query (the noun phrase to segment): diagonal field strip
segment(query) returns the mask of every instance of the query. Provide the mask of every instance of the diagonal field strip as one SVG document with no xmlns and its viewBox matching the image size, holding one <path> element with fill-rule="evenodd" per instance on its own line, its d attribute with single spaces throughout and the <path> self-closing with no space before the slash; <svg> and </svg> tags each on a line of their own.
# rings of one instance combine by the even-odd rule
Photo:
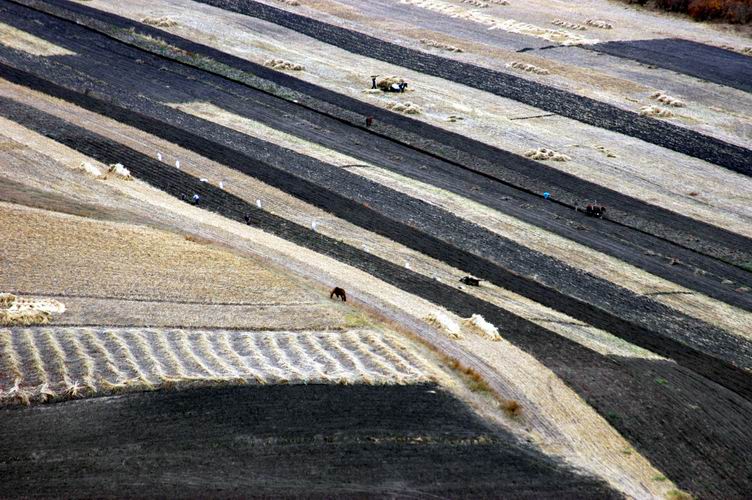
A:
<svg viewBox="0 0 752 500">
<path fill-rule="evenodd" d="M 587 46 L 583 48 L 656 66 L 748 92 L 752 92 L 752 59 L 748 56 L 705 44 L 683 39 L 655 39 L 651 40 L 612 41 Z"/>
<path fill-rule="evenodd" d="M 271 22 L 349 51 L 435 76 L 455 81 L 536 107 L 543 110 L 627 135 L 714 163 L 745 175 L 752 175 L 752 151 L 670 124 L 619 109 L 614 106 L 508 74 L 403 47 L 356 31 L 339 27 L 251 0 L 196 0 L 202 3 L 230 10 Z"/>
<path fill-rule="evenodd" d="M 22 328 L 0 330 L 0 403 L 43 401 L 87 395 L 97 395 L 152 388 L 224 383 L 338 383 L 401 384 L 426 382 L 432 379 L 431 365 L 412 355 L 408 363 L 401 350 L 403 346 L 392 334 L 379 331 L 356 330 L 345 332 L 191 331 L 167 329 L 101 328 Z M 318 359 L 325 356 L 328 362 L 322 364 Z M 75 345 L 72 355 L 64 353 Z M 307 348 L 315 342 L 316 350 Z M 250 354 L 246 346 L 253 346 Z M 352 349 L 353 343 L 361 347 Z"/>
<path fill-rule="evenodd" d="M 380 232 L 387 231 L 389 236 L 429 254 L 439 251 L 440 261 L 455 256 L 459 259 L 459 268 L 474 272 L 473 266 L 483 264 L 477 273 L 497 281 L 504 287 L 515 286 L 538 302 L 542 300 L 551 304 L 553 308 L 590 323 L 638 345 L 673 359 L 743 394 L 752 394 L 749 374 L 739 367 L 751 361 L 744 351 L 747 344 L 709 325 L 692 320 L 666 308 L 666 322 L 650 314 L 640 314 L 648 304 L 638 299 L 639 307 L 629 312 L 640 320 L 654 322 L 658 329 L 648 328 L 613 315 L 590 304 L 545 287 L 537 281 L 514 274 L 489 261 L 467 254 L 443 241 L 415 229 L 414 225 L 387 219 L 381 214 L 330 192 L 326 197 L 329 209 L 352 220 L 357 224 Z M 76 149 L 82 150 L 105 164 L 124 160 L 136 175 L 176 196 L 186 192 L 198 192 L 205 199 L 204 206 L 229 216 L 227 209 L 232 206 L 233 218 L 240 220 L 250 213 L 278 219 L 219 189 L 175 169 L 167 168 L 162 163 L 45 113 L 21 106 L 11 100 L 4 100 L 3 111 L 12 114 L 14 119 Z M 282 223 L 269 221 L 274 232 L 282 230 L 286 239 L 290 239 L 289 229 L 304 246 L 316 245 L 312 237 L 321 238 L 318 233 L 300 228 L 282 219 Z M 357 262 L 356 267 L 373 260 L 373 256 L 348 246 L 335 243 L 326 247 L 326 253 L 334 251 L 340 261 Z M 243 157 L 230 161 L 238 153 L 212 142 L 209 146 L 209 156 L 220 158 L 229 166 L 256 163 L 253 159 Z M 306 186 L 309 182 L 298 178 L 284 182 L 284 188 L 297 196 L 311 196 L 319 188 Z M 463 318 L 479 311 L 459 306 L 468 299 L 462 293 L 463 300 L 444 305 L 453 310 L 460 310 Z M 187 141 L 185 130 L 173 139 L 180 143 L 190 142 L 192 147 L 206 140 L 194 136 Z M 121 109 L 120 113 L 144 127 L 149 119 Z M 484 317 L 492 317 L 500 314 L 496 307 L 483 302 Z M 77 102 L 96 102 L 91 98 L 78 94 L 67 97 Z M 163 123 L 151 127 L 156 135 L 165 132 L 170 126 Z M 103 108 L 109 113 L 118 108 L 109 104 Z M 323 200 L 319 195 L 310 200 L 317 204 Z M 399 287 L 412 290 L 414 284 L 403 284 Z M 251 169 L 247 173 L 258 176 L 259 169 Z M 555 276 L 565 269 L 559 262 Z M 399 276 L 415 276 L 400 269 Z M 395 265 L 379 261 L 391 270 Z M 186 183 L 192 185 L 191 190 L 182 185 Z M 373 274 L 370 264 L 365 267 Z M 717 339 L 711 344 L 708 337 Z M 502 320 L 493 324 L 506 324 Z M 60 87 L 47 85 L 48 89 Z M 683 322 L 686 328 L 678 328 Z"/>
<path fill-rule="evenodd" d="M 491 188 L 486 181 L 492 181 L 493 191 L 502 190 L 501 196 L 490 193 L 481 200 L 478 192 L 462 192 L 463 195 L 499 208 L 499 199 L 522 196 L 524 203 L 532 203 L 545 214 L 554 208 L 551 204 L 540 205 L 540 183 L 544 182 L 557 192 L 557 202 L 571 209 L 577 204 L 591 199 L 609 200 L 610 207 L 607 220 L 618 223 L 609 228 L 613 239 L 641 241 L 647 237 L 645 246 L 653 249 L 666 246 L 665 239 L 696 252 L 685 252 L 681 260 L 690 262 L 698 252 L 738 264 L 752 259 L 749 239 L 701 221 L 649 204 L 528 159 L 425 123 L 399 115 L 301 80 L 160 30 L 121 17 L 84 6 L 66 3 L 64 10 L 56 4 L 23 1 L 57 18 L 75 22 L 97 32 L 131 46 L 223 77 L 295 104 L 298 112 L 304 108 L 349 125 L 350 130 L 362 129 L 363 116 L 375 116 L 379 125 L 368 130 L 372 139 L 378 138 L 421 153 L 429 164 L 439 158 L 454 167 L 484 176 L 472 182 L 484 184 L 483 192 Z M 553 231 L 562 230 L 549 216 L 537 218 L 536 223 Z M 638 229 L 625 238 L 619 234 L 628 228 Z M 145 42 L 154 39 L 167 41 L 167 46 Z M 506 184 L 514 186 L 514 193 L 503 192 Z M 332 146 L 336 149 L 348 141 L 335 141 Z M 406 174 L 414 177 L 427 174 L 418 171 Z M 577 239 L 579 233 L 570 231 L 566 236 Z M 569 217 L 566 213 L 557 211 L 555 215 Z M 459 182 L 449 183 L 456 191 Z M 611 252 L 607 245 L 600 251 Z M 668 255 L 672 252 L 667 248 L 663 254 Z M 510 203 L 501 202 L 509 210 Z M 706 264 L 697 266 L 708 270 Z M 382 141 L 381 148 L 389 145 Z M 650 239 L 647 234 L 659 237 Z"/>
</svg>

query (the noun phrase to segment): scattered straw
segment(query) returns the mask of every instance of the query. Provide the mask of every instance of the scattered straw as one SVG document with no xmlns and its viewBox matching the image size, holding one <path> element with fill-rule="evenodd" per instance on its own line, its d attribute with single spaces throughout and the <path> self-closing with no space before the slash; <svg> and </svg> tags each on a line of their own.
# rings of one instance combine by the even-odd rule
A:
<svg viewBox="0 0 752 500">
<path fill-rule="evenodd" d="M 567 155 L 560 153 L 550 149 L 544 148 L 540 148 L 536 150 L 529 150 L 523 155 L 534 160 L 540 160 L 547 161 L 545 160 L 560 161 L 570 161 L 571 157 Z"/>
</svg>

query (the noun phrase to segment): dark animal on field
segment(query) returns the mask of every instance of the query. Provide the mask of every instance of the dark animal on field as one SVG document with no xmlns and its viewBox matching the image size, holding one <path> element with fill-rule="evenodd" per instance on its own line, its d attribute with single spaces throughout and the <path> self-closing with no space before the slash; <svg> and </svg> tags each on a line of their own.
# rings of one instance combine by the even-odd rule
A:
<svg viewBox="0 0 752 500">
<path fill-rule="evenodd" d="M 606 211 L 606 207 L 601 205 L 588 204 L 585 209 L 585 214 L 588 216 L 600 218 L 604 215 Z"/>
<path fill-rule="evenodd" d="M 330 299 L 335 297 L 342 300 L 342 301 L 346 302 L 346 294 L 345 290 L 339 287 L 335 287 L 331 292 L 330 295 Z"/>
<path fill-rule="evenodd" d="M 471 286 L 480 286 L 480 282 L 481 280 L 472 276 L 466 276 L 462 278 L 461 277 L 460 281 L 465 284 Z"/>
</svg>

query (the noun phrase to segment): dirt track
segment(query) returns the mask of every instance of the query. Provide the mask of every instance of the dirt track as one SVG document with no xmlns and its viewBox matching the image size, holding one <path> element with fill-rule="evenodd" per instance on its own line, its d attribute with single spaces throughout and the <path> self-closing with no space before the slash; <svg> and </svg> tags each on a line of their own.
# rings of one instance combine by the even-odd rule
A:
<svg viewBox="0 0 752 500">
<path fill-rule="evenodd" d="M 434 385 L 372 387 L 371 386 L 293 386 L 245 387 L 136 394 L 63 403 L 48 407 L 0 409 L 6 437 L 0 453 L 0 496 L 85 497 L 89 496 L 190 497 L 284 496 L 314 498 L 408 496 L 417 497 L 487 498 L 511 495 L 517 498 L 619 498 L 615 492 L 596 480 L 581 476 L 516 441 L 512 435 L 490 429 L 456 399 Z"/>
</svg>

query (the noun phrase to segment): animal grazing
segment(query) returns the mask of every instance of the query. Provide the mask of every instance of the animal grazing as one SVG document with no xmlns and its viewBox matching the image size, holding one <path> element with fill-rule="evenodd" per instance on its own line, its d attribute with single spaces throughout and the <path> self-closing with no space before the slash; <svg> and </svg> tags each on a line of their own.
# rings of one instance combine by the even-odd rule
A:
<svg viewBox="0 0 752 500">
<path fill-rule="evenodd" d="M 588 204 L 585 209 L 585 214 L 588 216 L 600 218 L 604 215 L 606 211 L 606 207 L 601 205 L 593 204 Z"/>
<path fill-rule="evenodd" d="M 466 276 L 462 278 L 459 281 L 467 285 L 472 286 L 480 286 L 480 284 L 481 280 L 472 276 Z"/>
<path fill-rule="evenodd" d="M 344 289 L 339 287 L 335 287 L 331 292 L 330 295 L 330 299 L 335 297 L 342 300 L 344 302 L 346 302 L 346 293 Z"/>
</svg>

